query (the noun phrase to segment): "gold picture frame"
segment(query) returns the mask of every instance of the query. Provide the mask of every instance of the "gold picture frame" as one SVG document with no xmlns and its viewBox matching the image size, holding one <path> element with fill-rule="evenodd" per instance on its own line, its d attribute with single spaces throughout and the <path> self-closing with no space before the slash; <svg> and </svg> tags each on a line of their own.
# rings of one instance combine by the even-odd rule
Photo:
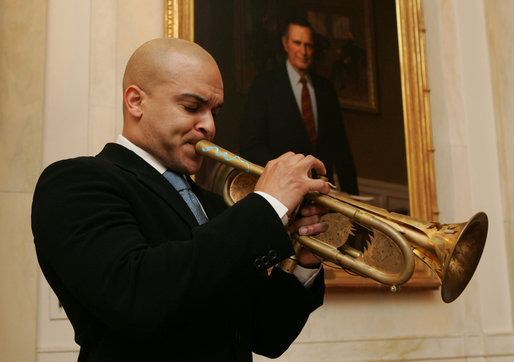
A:
<svg viewBox="0 0 514 362">
<path fill-rule="evenodd" d="M 179 38 L 192 41 L 194 40 L 194 0 L 164 0 L 164 36 L 167 37 Z"/>
<path fill-rule="evenodd" d="M 427 76 L 425 46 L 425 29 L 423 19 L 422 0 L 395 0 L 396 7 L 401 80 L 407 161 L 410 215 L 422 219 L 437 221 L 439 214 L 436 196 L 432 135 L 430 113 L 428 77 Z M 164 5 L 165 9 L 164 35 L 168 37 L 176 37 L 194 41 L 194 0 L 165 0 Z M 351 275 L 342 271 L 326 268 L 326 284 L 328 288 L 335 290 L 358 287 L 363 288 L 374 288 L 382 286 L 372 280 Z M 426 266 L 417 263 L 416 270 L 412 278 L 406 283 L 404 287 L 419 288 L 436 288 L 439 284 L 438 280 Z"/>
</svg>

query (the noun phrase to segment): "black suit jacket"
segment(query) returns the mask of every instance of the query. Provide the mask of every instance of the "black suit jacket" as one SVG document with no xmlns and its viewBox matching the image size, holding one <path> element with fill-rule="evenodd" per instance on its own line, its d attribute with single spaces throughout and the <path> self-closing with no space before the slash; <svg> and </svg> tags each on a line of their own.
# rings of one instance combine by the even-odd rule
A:
<svg viewBox="0 0 514 362">
<path fill-rule="evenodd" d="M 193 215 L 176 190 L 152 167 L 134 153 L 117 144 L 108 144 L 98 156 L 64 160 L 51 165 L 42 173 L 35 190 L 32 214 L 32 225 L 37 254 L 42 271 L 61 302 L 74 328 L 76 342 L 81 346 L 80 361 L 251 361 L 251 351 L 269 356 L 278 356 L 289 346 L 301 330 L 310 312 L 322 304 L 324 286 L 322 272 L 308 291 L 291 275 L 275 269 L 269 278 L 265 269 L 293 253 L 290 240 L 280 220 L 269 204 L 258 195 L 252 194 L 228 209 L 218 196 L 192 185 L 211 221 L 198 227 Z"/>
<path fill-rule="evenodd" d="M 258 76 L 253 82 L 246 101 L 241 128 L 240 147 L 241 155 L 251 161 L 262 165 L 288 151 L 305 154 L 312 154 L 324 162 L 330 179 L 335 166 L 341 186 L 341 190 L 358 195 L 357 179 L 352 155 L 347 138 L 336 93 L 332 84 L 324 78 L 311 73 L 311 77 L 316 96 L 318 119 L 318 136 L 315 150 L 310 144 L 300 111 L 296 102 L 285 65 L 275 70 Z"/>
</svg>

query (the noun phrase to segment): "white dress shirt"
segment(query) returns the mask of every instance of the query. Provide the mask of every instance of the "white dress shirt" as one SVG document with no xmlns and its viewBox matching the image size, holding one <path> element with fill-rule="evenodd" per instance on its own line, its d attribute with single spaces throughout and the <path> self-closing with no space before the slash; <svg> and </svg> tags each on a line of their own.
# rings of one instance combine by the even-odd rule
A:
<svg viewBox="0 0 514 362">
<path fill-rule="evenodd" d="M 153 167 L 161 174 L 162 174 L 168 169 L 152 155 L 134 144 L 122 135 L 119 135 L 117 139 L 117 143 L 127 148 L 135 153 Z M 311 286 L 315 278 L 319 272 L 320 268 L 316 269 L 305 268 L 297 264 L 293 272 L 293 273 L 302 284 L 307 288 Z M 268 201 L 277 213 L 285 226 L 288 223 L 287 212 L 288 211 L 287 207 L 274 197 L 266 193 L 259 191 L 256 192 Z"/>
<path fill-rule="evenodd" d="M 294 69 L 288 59 L 286 62 L 286 67 L 291 86 L 301 115 L 302 113 L 302 103 L 301 98 L 303 85 L 300 81 L 301 76 Z M 309 92 L 312 108 L 314 121 L 316 132 L 318 132 L 318 119 L 317 106 L 314 88 L 313 89 L 312 81 L 309 75 L 306 75 L 307 84 L 307 88 Z"/>
</svg>

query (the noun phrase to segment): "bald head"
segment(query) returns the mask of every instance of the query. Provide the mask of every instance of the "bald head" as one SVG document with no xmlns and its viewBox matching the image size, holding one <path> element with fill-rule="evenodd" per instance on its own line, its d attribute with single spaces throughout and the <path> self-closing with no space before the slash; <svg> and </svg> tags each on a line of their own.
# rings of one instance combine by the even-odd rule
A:
<svg viewBox="0 0 514 362">
<path fill-rule="evenodd" d="M 186 40 L 173 38 L 160 38 L 151 40 L 143 44 L 133 54 L 127 64 L 123 80 L 123 90 L 127 89 L 130 85 L 136 85 L 141 88 L 149 91 L 157 84 L 163 81 L 169 81 L 173 79 L 174 73 L 180 70 L 180 64 L 184 62 L 198 62 L 199 64 L 212 63 L 216 64 L 215 60 L 208 52 L 198 45 L 192 42 Z"/>
<path fill-rule="evenodd" d="M 212 56 L 197 44 L 179 39 L 163 38 L 149 41 L 136 50 L 128 62 L 123 80 L 124 95 L 123 112 L 124 119 L 122 134 L 134 144 L 150 153 L 169 169 L 186 174 L 197 172 L 201 164 L 202 157 L 196 154 L 194 146 L 201 139 L 213 139 L 215 132 L 214 118 L 223 104 L 223 81 L 218 67 Z"/>
</svg>

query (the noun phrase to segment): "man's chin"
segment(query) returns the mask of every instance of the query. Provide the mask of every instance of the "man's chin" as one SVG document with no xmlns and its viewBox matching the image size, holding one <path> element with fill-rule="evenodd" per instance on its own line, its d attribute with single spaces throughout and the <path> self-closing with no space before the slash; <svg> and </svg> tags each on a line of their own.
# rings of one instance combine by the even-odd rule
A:
<svg viewBox="0 0 514 362">
<path fill-rule="evenodd" d="M 180 174 L 189 175 L 195 174 L 199 171 L 203 161 L 203 157 L 198 156 L 194 158 L 183 156 L 178 160 L 180 161 L 171 162 L 166 166 L 173 171 Z"/>
<path fill-rule="evenodd" d="M 196 161 L 192 161 L 185 165 L 186 171 L 185 173 L 189 175 L 191 175 L 197 173 L 200 169 L 203 161 L 203 157 Z"/>
</svg>

